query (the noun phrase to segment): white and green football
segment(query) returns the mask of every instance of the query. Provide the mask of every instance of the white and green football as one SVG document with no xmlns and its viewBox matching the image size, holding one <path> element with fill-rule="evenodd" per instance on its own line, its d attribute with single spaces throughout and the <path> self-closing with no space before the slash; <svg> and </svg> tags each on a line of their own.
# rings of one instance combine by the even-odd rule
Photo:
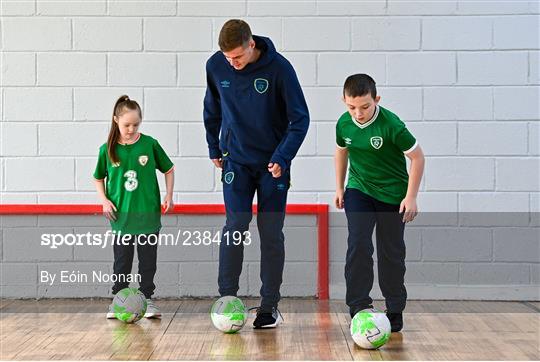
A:
<svg viewBox="0 0 540 362">
<path fill-rule="evenodd" d="M 391 325 L 385 313 L 375 309 L 371 308 L 359 311 L 352 319 L 350 329 L 353 340 L 360 347 L 366 349 L 376 349 L 384 345 L 389 340 L 391 333 Z"/>
<path fill-rule="evenodd" d="M 238 298 L 233 296 L 225 296 L 218 299 L 212 306 L 210 313 L 212 322 L 216 329 L 229 334 L 235 333 L 242 329 L 246 322 L 248 316 L 246 308 L 242 301 Z"/>
<path fill-rule="evenodd" d="M 133 323 L 143 318 L 147 308 L 147 302 L 145 297 L 142 292 L 135 288 L 124 288 L 116 294 L 113 300 L 113 310 L 116 318 L 126 323 Z"/>
</svg>

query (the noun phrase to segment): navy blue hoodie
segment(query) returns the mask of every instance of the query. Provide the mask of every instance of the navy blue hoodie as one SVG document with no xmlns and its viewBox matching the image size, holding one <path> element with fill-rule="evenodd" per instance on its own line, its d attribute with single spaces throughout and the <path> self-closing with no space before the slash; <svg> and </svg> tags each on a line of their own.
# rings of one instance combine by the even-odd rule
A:
<svg viewBox="0 0 540 362">
<path fill-rule="evenodd" d="M 206 65 L 207 87 L 204 103 L 204 120 L 210 159 L 218 159 L 224 155 L 241 164 L 256 167 L 266 167 L 269 162 L 278 163 L 283 170 L 288 169 L 303 141 L 309 126 L 309 115 L 305 99 L 295 72 L 290 62 L 277 52 L 271 40 L 265 37 L 253 36 L 257 49 L 262 50 L 259 59 L 254 63 L 249 63 L 241 70 L 234 70 L 220 50 L 209 58 Z"/>
</svg>

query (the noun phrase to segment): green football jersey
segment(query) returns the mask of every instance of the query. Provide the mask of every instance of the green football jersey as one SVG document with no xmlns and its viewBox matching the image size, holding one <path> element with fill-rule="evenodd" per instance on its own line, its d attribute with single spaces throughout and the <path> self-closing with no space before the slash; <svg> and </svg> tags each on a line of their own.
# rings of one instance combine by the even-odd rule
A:
<svg viewBox="0 0 540 362">
<path fill-rule="evenodd" d="M 100 148 L 94 178 L 99 180 L 106 179 L 106 197 L 112 201 L 116 208 L 116 221 L 111 221 L 112 230 L 126 234 L 145 234 L 157 232 L 161 227 L 161 208 L 159 187 L 156 173 L 156 169 L 163 173 L 167 173 L 172 170 L 174 165 L 156 139 L 141 133 L 139 139 L 132 144 L 126 145 L 117 144 L 116 147 L 119 163 L 113 165 L 107 153 L 107 144 L 103 144 Z"/>
<path fill-rule="evenodd" d="M 417 145 L 416 139 L 408 130 L 403 122 L 394 114 L 381 106 L 377 106 L 374 116 L 368 122 L 361 124 L 351 117 L 347 111 L 339 119 L 336 126 L 336 144 L 342 148 L 347 148 L 349 161 L 349 175 L 346 187 L 357 189 L 380 201 L 391 204 L 398 204 L 402 201 L 406 194 L 408 183 L 408 176 L 404 154 L 412 151 Z"/>
</svg>

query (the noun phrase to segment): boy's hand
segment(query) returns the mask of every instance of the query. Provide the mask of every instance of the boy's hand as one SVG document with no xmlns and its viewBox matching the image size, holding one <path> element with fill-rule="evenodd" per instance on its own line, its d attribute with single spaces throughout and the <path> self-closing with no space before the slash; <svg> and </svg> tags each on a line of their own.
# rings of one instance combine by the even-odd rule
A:
<svg viewBox="0 0 540 362">
<path fill-rule="evenodd" d="M 337 191 L 336 189 L 336 194 L 334 200 L 335 206 L 339 209 L 343 209 L 344 207 L 344 190 L 342 189 L 338 189 Z"/>
<path fill-rule="evenodd" d="M 279 178 L 281 175 L 282 171 L 280 165 L 277 163 L 269 163 L 268 166 L 268 171 L 271 173 L 274 178 Z"/>
<path fill-rule="evenodd" d="M 104 200 L 102 205 L 103 207 L 103 213 L 106 218 L 110 220 L 115 221 L 116 220 L 116 216 L 115 213 L 117 210 L 113 203 L 109 200 L 108 199 Z"/>
<path fill-rule="evenodd" d="M 163 211 L 165 214 L 172 210 L 174 206 L 173 197 L 172 195 L 166 195 L 164 199 Z"/>
<path fill-rule="evenodd" d="M 412 197 L 406 197 L 405 200 L 404 198 L 400 204 L 399 214 L 403 213 L 403 222 L 407 223 L 408 222 L 412 221 L 417 216 L 418 212 L 417 204 L 416 202 L 416 198 Z"/>
</svg>

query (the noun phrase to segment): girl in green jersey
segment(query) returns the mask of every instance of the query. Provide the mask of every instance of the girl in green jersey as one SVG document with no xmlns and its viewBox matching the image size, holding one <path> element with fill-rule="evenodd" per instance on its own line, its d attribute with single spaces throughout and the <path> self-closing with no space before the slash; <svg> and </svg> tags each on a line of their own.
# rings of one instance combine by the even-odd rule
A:
<svg viewBox="0 0 540 362">
<path fill-rule="evenodd" d="M 114 260 L 113 268 L 115 280 L 112 290 L 113 295 L 129 286 L 129 281 L 134 279 L 139 281 L 141 291 L 147 299 L 148 304 L 145 318 L 158 318 L 162 315 L 151 299 L 155 286 L 153 281 L 156 269 L 158 233 L 161 227 L 161 214 L 160 193 L 156 173 L 156 169 L 165 174 L 166 194 L 163 207 L 165 213 L 173 209 L 174 165 L 156 139 L 138 132 L 142 117 L 141 108 L 137 102 L 124 95 L 119 98 L 114 107 L 111 126 L 107 142 L 100 147 L 98 159 L 94 175 L 97 192 L 103 206 L 103 213 L 109 219 L 115 236 L 113 244 Z M 139 263 L 138 274 L 133 278 L 129 278 L 136 244 Z M 115 318 L 111 304 L 106 318 Z"/>
</svg>

